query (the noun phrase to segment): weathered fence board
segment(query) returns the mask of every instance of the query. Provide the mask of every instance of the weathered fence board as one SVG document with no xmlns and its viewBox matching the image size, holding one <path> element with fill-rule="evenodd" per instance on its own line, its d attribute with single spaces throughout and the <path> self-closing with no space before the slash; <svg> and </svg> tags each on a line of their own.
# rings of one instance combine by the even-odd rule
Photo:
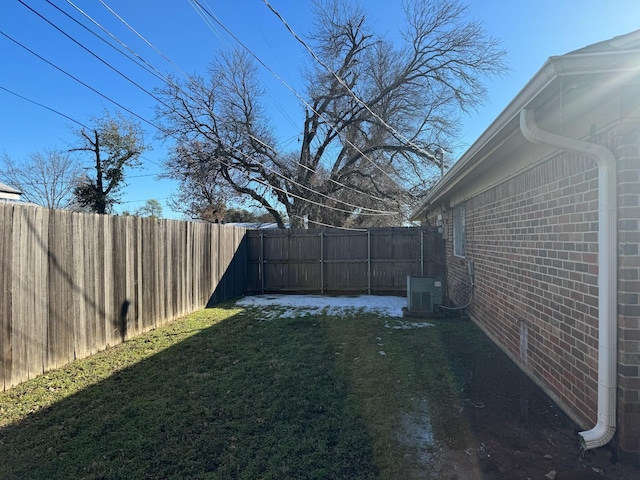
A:
<svg viewBox="0 0 640 480">
<path fill-rule="evenodd" d="M 243 294 L 246 289 L 246 254 L 244 250 L 244 228 L 145 218 L 116 217 L 51 210 L 31 206 L 1 203 L 0 211 L 0 387 L 4 390 L 53 368 L 94 353 L 191 311 Z"/>
<path fill-rule="evenodd" d="M 11 346 L 13 350 L 10 385 L 14 385 L 25 379 L 32 378 L 43 371 L 46 352 L 46 330 L 48 303 L 47 249 L 48 245 L 47 230 L 48 210 L 32 208 L 22 209 L 14 213 L 12 224 L 16 235 L 13 239 L 12 260 L 12 276 L 9 283 L 16 286 L 12 290 L 12 310 L 10 315 L 12 319 Z M 17 323 L 17 317 L 24 320 Z"/>
<path fill-rule="evenodd" d="M 248 292 L 366 293 L 399 294 L 406 292 L 406 276 L 411 275 L 444 276 L 444 253 L 442 240 L 436 229 L 424 227 L 405 228 L 382 228 L 363 231 L 323 230 L 319 231 L 271 230 L 256 230 L 247 232 Z"/>
<path fill-rule="evenodd" d="M 48 231 L 48 263 L 49 313 L 46 326 L 47 342 L 44 369 L 56 368 L 73 360 L 74 356 L 74 344 L 73 324 L 74 320 L 73 297 L 73 279 L 71 274 L 73 266 L 73 250 L 68 247 L 71 243 L 72 233 L 70 218 L 61 211 L 51 210 L 49 214 Z"/>
<path fill-rule="evenodd" d="M 104 284 L 108 279 L 105 275 L 105 264 L 108 258 L 107 247 L 105 240 L 105 216 L 100 215 L 95 217 L 96 236 L 94 238 L 94 249 L 90 252 L 94 258 L 94 275 L 92 279 L 96 294 L 95 327 L 95 339 L 97 350 L 102 350 L 108 346 L 107 340 L 106 325 L 109 313 L 107 294 L 108 287 Z"/>
<path fill-rule="evenodd" d="M 12 246 L 12 272 L 15 272 L 10 280 L 9 285 L 15 284 L 20 289 L 26 291 L 32 291 L 33 287 L 27 284 L 24 274 L 28 268 L 24 260 L 28 246 L 26 239 L 27 222 L 26 211 L 16 211 L 13 217 L 12 227 L 14 231 Z M 20 378 L 28 378 L 28 370 L 26 366 L 26 361 L 28 350 L 23 340 L 23 333 L 29 326 L 27 325 L 28 319 L 20 324 L 12 324 L 10 345 L 12 350 L 11 376 L 8 378 L 9 386 L 15 385 Z M 28 315 L 28 306 L 24 307 L 28 299 L 27 295 L 17 295 L 12 300 L 12 309 L 10 315 L 12 319 L 20 316 L 24 317 Z M 35 274 L 30 271 L 27 279 Z"/>
<path fill-rule="evenodd" d="M 12 350 L 11 346 L 12 330 L 12 298 L 10 285 L 13 274 L 12 264 L 13 242 L 13 237 L 11 236 L 0 241 L 0 349 L 4 354 L 0 359 L 0 386 L 4 389 L 11 387 Z M 13 209 L 0 209 L 0 228 L 2 232 L 13 230 Z"/>
<path fill-rule="evenodd" d="M 73 259 L 72 276 L 74 331 L 74 358 L 82 358 L 90 354 L 91 350 L 88 341 L 87 329 L 90 307 L 86 299 L 84 292 L 86 292 L 85 279 L 85 273 L 87 269 L 87 262 L 85 254 L 85 246 L 87 239 L 87 235 L 83 223 L 83 216 L 77 214 L 73 214 L 72 219 L 73 230 L 71 248 L 73 251 Z"/>
</svg>

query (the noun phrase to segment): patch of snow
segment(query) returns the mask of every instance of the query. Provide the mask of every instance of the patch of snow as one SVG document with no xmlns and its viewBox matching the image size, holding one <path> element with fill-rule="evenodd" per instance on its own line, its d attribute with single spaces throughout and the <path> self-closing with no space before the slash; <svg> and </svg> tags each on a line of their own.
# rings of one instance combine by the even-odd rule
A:
<svg viewBox="0 0 640 480">
<path fill-rule="evenodd" d="M 236 302 L 236 306 L 251 308 L 278 307 L 273 309 L 268 309 L 263 312 L 263 319 L 268 320 L 279 318 L 287 318 L 320 314 L 342 317 L 359 313 L 374 313 L 387 317 L 402 317 L 402 308 L 406 306 L 407 301 L 405 297 L 364 295 L 356 296 L 332 296 L 310 295 L 258 295 L 244 297 Z"/>
<path fill-rule="evenodd" d="M 424 328 L 434 326 L 434 324 L 427 322 L 417 322 L 399 321 L 395 321 L 393 325 L 388 322 L 385 322 L 385 328 L 400 330 L 405 330 L 417 328 Z"/>
<path fill-rule="evenodd" d="M 399 440 L 404 444 L 415 449 L 419 462 L 426 467 L 433 465 L 433 453 L 435 442 L 429 409 L 426 399 L 418 400 L 416 407 L 409 412 L 405 412 L 402 416 L 400 423 Z"/>
</svg>

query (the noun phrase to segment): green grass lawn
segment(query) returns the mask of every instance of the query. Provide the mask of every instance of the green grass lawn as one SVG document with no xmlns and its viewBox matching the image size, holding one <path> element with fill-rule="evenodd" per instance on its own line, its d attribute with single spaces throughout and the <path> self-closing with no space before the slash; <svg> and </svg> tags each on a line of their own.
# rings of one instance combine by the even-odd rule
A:
<svg viewBox="0 0 640 480">
<path fill-rule="evenodd" d="M 364 314 L 341 318 L 320 315 L 262 321 L 260 309 L 238 309 L 230 303 L 194 314 L 130 341 L 20 385 L 0 395 L 0 479 L 120 479 L 210 478 L 215 479 L 385 479 L 428 478 L 429 465 L 424 463 L 425 449 L 458 448 L 466 423 L 456 404 L 459 388 L 455 370 L 442 345 L 458 338 L 463 340 L 481 335 L 472 324 L 440 321 L 430 328 L 391 329 L 399 320 Z M 406 420 L 424 416 L 426 404 L 433 441 L 424 446 L 407 440 Z"/>
</svg>

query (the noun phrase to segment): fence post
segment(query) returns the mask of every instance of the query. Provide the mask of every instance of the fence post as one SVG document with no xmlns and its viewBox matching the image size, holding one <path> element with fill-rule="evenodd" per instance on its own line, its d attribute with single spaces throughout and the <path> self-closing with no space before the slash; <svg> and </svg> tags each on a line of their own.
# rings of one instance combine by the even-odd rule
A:
<svg viewBox="0 0 640 480">
<path fill-rule="evenodd" d="M 420 251 L 421 271 L 421 276 L 424 276 L 424 231 L 420 229 Z"/>
<path fill-rule="evenodd" d="M 371 241 L 371 233 L 369 229 L 367 229 L 367 241 L 368 253 L 367 257 L 368 263 L 368 283 L 367 294 L 371 296 Z"/>
<path fill-rule="evenodd" d="M 322 231 L 320 233 L 320 273 L 321 291 L 321 295 L 325 294 L 324 293 L 324 235 Z"/>
<path fill-rule="evenodd" d="M 265 281 L 264 276 L 264 233 L 260 231 L 260 256 L 259 273 L 261 281 L 261 293 L 264 294 Z"/>
</svg>

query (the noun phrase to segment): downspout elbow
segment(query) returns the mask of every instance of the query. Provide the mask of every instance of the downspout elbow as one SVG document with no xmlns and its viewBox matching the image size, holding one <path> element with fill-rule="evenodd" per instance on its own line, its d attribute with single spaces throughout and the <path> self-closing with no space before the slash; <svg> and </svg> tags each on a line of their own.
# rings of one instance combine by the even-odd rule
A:
<svg viewBox="0 0 640 480">
<path fill-rule="evenodd" d="M 595 160 L 600 168 L 606 168 L 615 167 L 616 163 L 615 157 L 610 150 L 601 145 L 559 135 L 542 130 L 535 122 L 535 109 L 523 109 L 520 113 L 520 128 L 523 135 L 526 139 L 533 143 L 543 144 L 591 157 Z"/>
<path fill-rule="evenodd" d="M 603 146 L 541 130 L 535 123 L 535 109 L 523 109 L 520 113 L 520 129 L 525 138 L 534 143 L 544 144 L 593 158 L 597 162 L 599 179 L 598 188 L 598 289 L 598 392 L 597 423 L 592 429 L 579 433 L 582 446 L 587 450 L 605 445 L 613 438 L 616 429 L 617 345 L 617 195 L 616 160 L 611 151 Z"/>
<path fill-rule="evenodd" d="M 613 438 L 616 430 L 614 426 L 604 424 L 604 422 L 598 421 L 592 429 L 585 431 L 579 432 L 580 440 L 580 444 L 583 449 L 587 450 L 604 446 Z"/>
</svg>

